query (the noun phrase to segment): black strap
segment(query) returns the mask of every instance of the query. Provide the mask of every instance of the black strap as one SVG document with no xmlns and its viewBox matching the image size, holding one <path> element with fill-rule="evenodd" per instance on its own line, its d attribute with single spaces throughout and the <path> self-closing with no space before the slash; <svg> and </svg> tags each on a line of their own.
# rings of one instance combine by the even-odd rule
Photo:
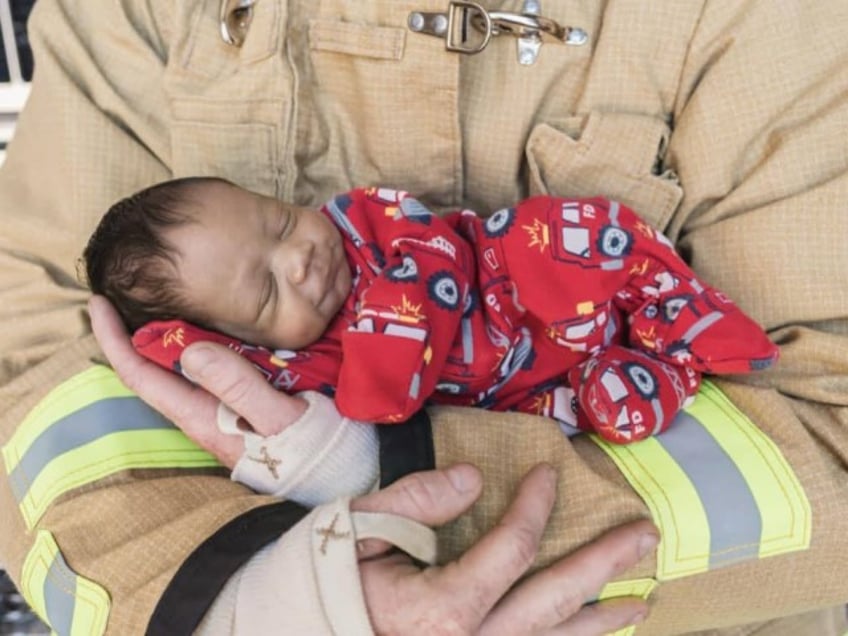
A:
<svg viewBox="0 0 848 636">
<path fill-rule="evenodd" d="M 230 521 L 200 545 L 179 568 L 157 604 L 146 630 L 148 636 L 186 635 L 194 632 L 208 609 L 233 573 L 259 550 L 296 524 L 310 511 L 294 502 L 284 501 L 253 509 Z"/>
<path fill-rule="evenodd" d="M 380 463 L 381 473 L 380 488 L 385 487 L 409 473 L 435 468 L 434 450 L 431 421 L 425 410 L 421 409 L 405 422 L 401 424 L 377 426 L 380 449 Z"/>
</svg>

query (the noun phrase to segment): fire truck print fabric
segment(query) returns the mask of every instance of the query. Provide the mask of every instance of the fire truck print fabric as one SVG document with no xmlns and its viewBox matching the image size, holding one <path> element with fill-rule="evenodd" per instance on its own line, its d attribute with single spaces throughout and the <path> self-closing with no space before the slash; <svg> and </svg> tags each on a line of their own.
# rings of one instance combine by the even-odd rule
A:
<svg viewBox="0 0 848 636">
<path fill-rule="evenodd" d="M 574 199 L 539 196 L 498 211 L 484 220 L 469 209 L 438 217 L 404 191 L 370 188 L 339 195 L 322 208 L 342 232 L 355 283 L 347 303 L 322 339 L 301 351 L 270 351 L 179 321 L 150 323 L 132 337 L 139 353 L 177 372 L 181 350 L 193 342 L 206 339 L 228 345 L 252 361 L 275 387 L 290 392 L 312 389 L 334 396 L 340 412 L 353 419 L 387 423 L 403 421 L 426 403 L 473 405 L 498 410 L 515 410 L 552 417 L 564 426 L 593 431 L 613 442 L 628 443 L 665 430 L 678 410 L 698 389 L 701 373 L 743 373 L 767 367 L 777 359 L 777 349 L 759 326 L 720 292 L 699 280 L 673 249 L 668 240 L 623 205 L 602 198 Z"/>
</svg>

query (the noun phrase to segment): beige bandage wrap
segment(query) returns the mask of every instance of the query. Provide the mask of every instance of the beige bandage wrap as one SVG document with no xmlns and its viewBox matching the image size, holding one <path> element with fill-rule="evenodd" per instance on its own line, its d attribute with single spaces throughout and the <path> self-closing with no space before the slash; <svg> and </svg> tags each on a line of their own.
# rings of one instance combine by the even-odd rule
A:
<svg viewBox="0 0 848 636">
<path fill-rule="evenodd" d="M 308 407 L 300 418 L 276 435 L 266 437 L 238 428 L 238 415 L 222 403 L 219 407 L 217 421 L 219 429 L 224 433 L 243 435 L 245 443 L 245 452 L 234 468 L 231 478 L 258 492 L 292 500 L 311 507 L 342 497 L 364 494 L 375 487 L 379 474 L 379 446 L 374 425 L 357 422 L 341 416 L 330 398 L 313 391 L 297 394 L 306 400 Z"/>
<path fill-rule="evenodd" d="M 383 538 L 423 562 L 433 564 L 436 558 L 436 539 L 432 530 L 413 521 L 383 513 L 349 512 L 349 499 L 340 499 L 316 509 L 278 540 L 260 551 L 230 579 L 200 625 L 196 633 L 202 635 L 267 633 L 269 626 L 283 626 L 286 634 L 341 634 L 355 636 L 373 634 L 360 581 L 355 541 L 368 538 Z"/>
</svg>

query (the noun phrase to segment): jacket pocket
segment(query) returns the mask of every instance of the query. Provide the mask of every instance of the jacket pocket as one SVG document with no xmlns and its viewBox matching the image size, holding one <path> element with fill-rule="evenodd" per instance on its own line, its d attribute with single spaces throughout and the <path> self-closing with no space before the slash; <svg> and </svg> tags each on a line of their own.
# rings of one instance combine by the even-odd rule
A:
<svg viewBox="0 0 848 636">
<path fill-rule="evenodd" d="M 283 174 L 278 148 L 278 126 L 274 122 L 284 108 L 283 101 L 271 100 L 250 102 L 234 101 L 221 101 L 211 102 L 203 100 L 182 99 L 172 102 L 174 118 L 171 133 L 172 172 L 175 178 L 189 176 L 215 176 L 228 179 L 243 187 L 268 196 L 279 196 Z"/>
<path fill-rule="evenodd" d="M 218 1 L 197 3 L 193 11 L 185 16 L 187 37 L 178 39 L 171 55 L 175 72 L 201 77 L 222 79 L 244 71 L 249 67 L 279 53 L 282 45 L 282 32 L 286 16 L 281 0 L 264 0 L 253 5 L 251 18 L 244 42 L 240 47 L 229 45 L 222 40 Z"/>
<path fill-rule="evenodd" d="M 668 224 L 684 193 L 672 171 L 658 172 L 670 131 L 663 119 L 650 116 L 625 113 L 603 113 L 595 110 L 586 117 L 570 117 L 557 127 L 544 123 L 535 126 L 529 136 L 526 149 L 528 163 L 530 193 L 580 197 L 604 196 L 631 207 L 658 229 L 663 230 Z"/>
<path fill-rule="evenodd" d="M 289 77 L 285 74 L 282 56 L 286 15 L 282 0 L 263 0 L 253 4 L 253 16 L 242 47 L 227 45 L 221 38 L 217 0 L 180 3 L 180 23 L 175 28 L 176 36 L 170 53 L 165 80 L 171 112 L 171 169 L 174 177 L 195 176 L 216 176 L 228 179 L 241 186 L 268 196 L 279 196 L 282 192 L 284 170 L 283 145 L 290 115 L 291 93 Z"/>
<path fill-rule="evenodd" d="M 406 23 L 410 7 L 408 2 L 358 3 L 328 0 L 319 4 L 318 14 L 308 21 L 308 49 L 302 66 L 309 89 L 298 94 L 298 158 L 300 195 L 307 200 L 324 199 L 329 191 L 370 184 L 409 190 L 436 207 L 452 204 L 456 198 L 458 177 L 462 172 L 461 139 L 458 127 L 458 58 L 444 53 L 444 44 L 437 39 L 424 36 L 408 37 Z"/>
</svg>

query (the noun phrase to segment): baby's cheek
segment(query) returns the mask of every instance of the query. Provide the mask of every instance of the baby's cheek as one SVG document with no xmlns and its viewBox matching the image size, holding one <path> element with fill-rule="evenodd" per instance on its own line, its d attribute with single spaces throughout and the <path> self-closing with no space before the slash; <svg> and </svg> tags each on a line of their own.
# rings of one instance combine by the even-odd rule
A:
<svg viewBox="0 0 848 636">
<path fill-rule="evenodd" d="M 289 323 L 285 340 L 288 342 L 286 348 L 295 349 L 301 349 L 314 343 L 320 339 L 326 328 L 326 320 L 316 312 L 303 313 L 297 320 Z"/>
</svg>

